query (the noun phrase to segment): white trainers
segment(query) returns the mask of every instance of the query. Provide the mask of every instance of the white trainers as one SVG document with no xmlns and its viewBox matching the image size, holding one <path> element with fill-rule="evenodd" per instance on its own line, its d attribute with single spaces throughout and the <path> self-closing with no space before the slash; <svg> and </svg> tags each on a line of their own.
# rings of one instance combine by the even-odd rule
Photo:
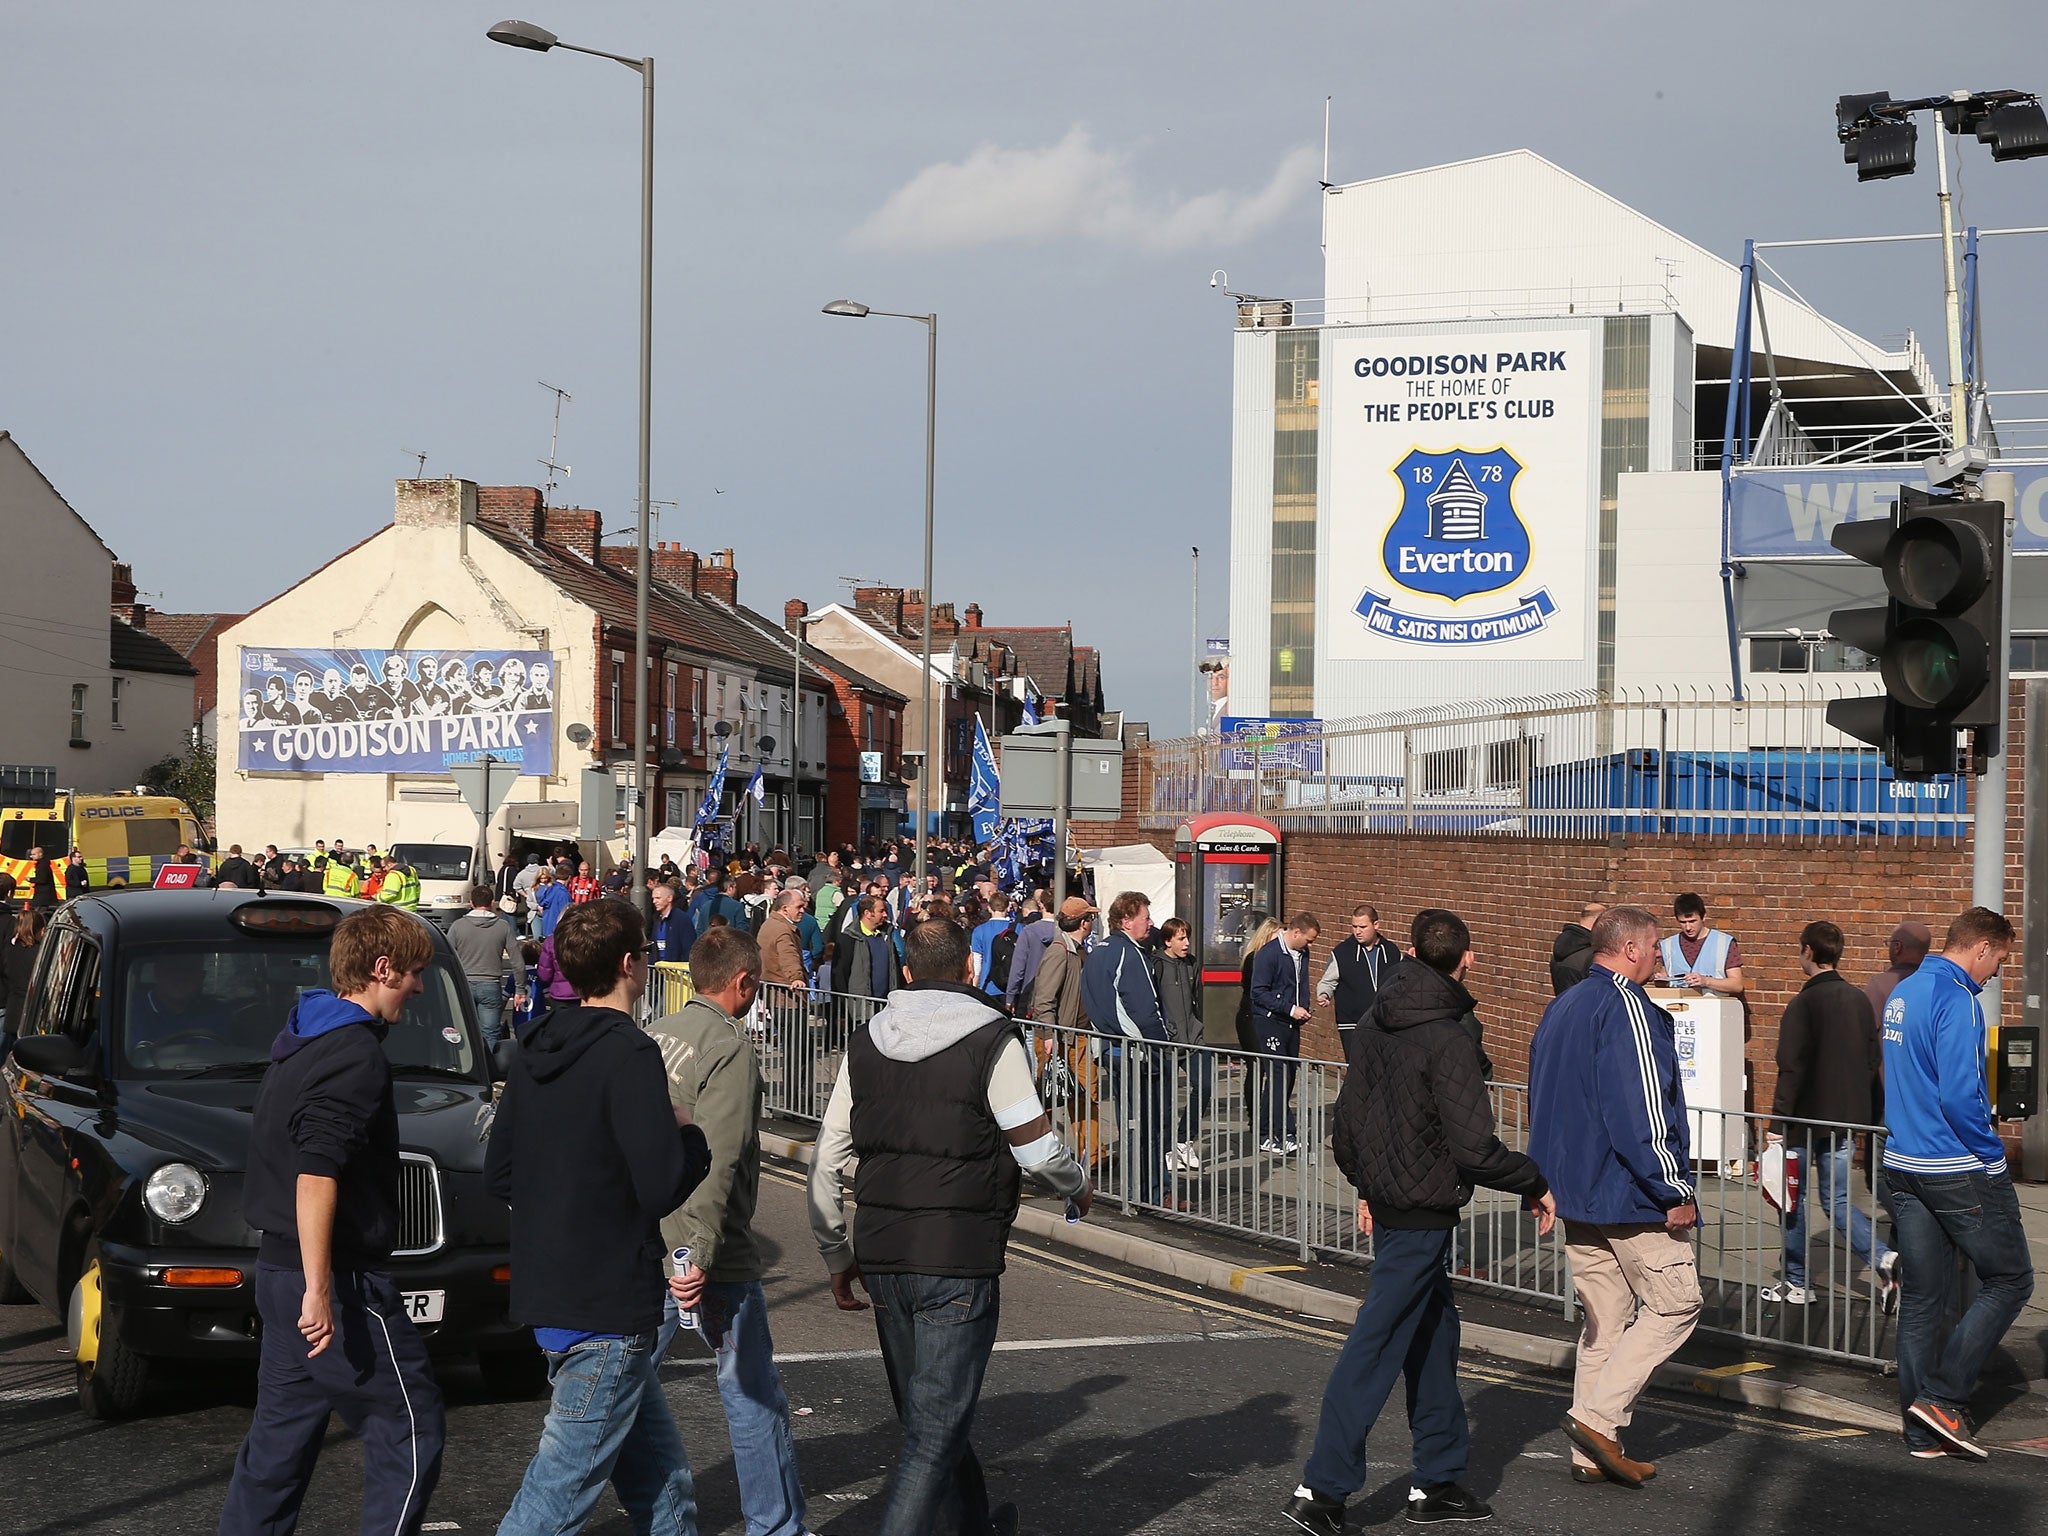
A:
<svg viewBox="0 0 2048 1536">
<path fill-rule="evenodd" d="M 1177 1144 L 1168 1158 L 1168 1168 L 1188 1172 L 1201 1172 L 1202 1164 L 1198 1149 L 1192 1141 L 1184 1141 Z"/>
<path fill-rule="evenodd" d="M 1278 1142 L 1276 1148 L 1281 1154 L 1290 1156 L 1300 1152 L 1299 1143 L 1291 1138 Z"/>
<path fill-rule="evenodd" d="M 1805 1286 L 1793 1285 L 1782 1281 L 1764 1288 L 1759 1295 L 1763 1301 L 1793 1306 L 1806 1306 L 1813 1300 L 1813 1292 Z"/>
<path fill-rule="evenodd" d="M 1177 1145 L 1167 1153 L 1165 1161 L 1166 1169 L 1170 1172 L 1182 1172 L 1187 1171 L 1184 1157 L 1181 1147 Z"/>
<path fill-rule="evenodd" d="M 1278 1153 L 1282 1150 L 1282 1144 L 1278 1139 L 1271 1137 L 1265 1137 L 1259 1144 L 1259 1149 L 1264 1152 Z"/>
<path fill-rule="evenodd" d="M 1895 1315 L 1900 1306 L 1901 1292 L 1898 1274 L 1899 1257 L 1896 1251 L 1888 1252 L 1878 1269 L 1877 1293 L 1882 1312 L 1886 1315 Z"/>
</svg>

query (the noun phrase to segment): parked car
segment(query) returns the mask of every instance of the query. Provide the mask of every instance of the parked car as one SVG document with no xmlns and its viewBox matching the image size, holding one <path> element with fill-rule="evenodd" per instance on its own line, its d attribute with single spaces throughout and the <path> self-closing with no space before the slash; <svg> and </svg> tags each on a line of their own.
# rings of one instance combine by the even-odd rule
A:
<svg viewBox="0 0 2048 1536">
<path fill-rule="evenodd" d="M 160 1367 L 178 1360 L 255 1358 L 260 1342 L 254 1290 L 257 1237 L 240 1210 L 253 1107 L 275 1037 L 300 993 L 326 984 L 331 930 L 362 902 L 242 890 L 98 892 L 64 906 L 51 922 L 13 1052 L 0 1069 L 6 1112 L 0 1134 L 0 1302 L 33 1299 L 66 1320 L 81 1407 L 98 1418 L 134 1413 Z M 495 1103 L 493 1077 L 460 970 L 439 931 L 424 990 L 388 1034 L 402 1146 L 400 1242 L 389 1267 L 433 1353 L 475 1352 L 493 1390 L 526 1396 L 545 1384 L 544 1361 L 529 1332 L 508 1322 L 510 1210 L 484 1190 L 483 1161 Z"/>
</svg>

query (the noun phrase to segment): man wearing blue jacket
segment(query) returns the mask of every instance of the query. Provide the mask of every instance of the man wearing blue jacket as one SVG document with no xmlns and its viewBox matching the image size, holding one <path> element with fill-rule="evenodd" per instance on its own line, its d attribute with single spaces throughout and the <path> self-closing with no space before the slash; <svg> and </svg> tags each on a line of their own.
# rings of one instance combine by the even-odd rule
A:
<svg viewBox="0 0 2048 1536">
<path fill-rule="evenodd" d="M 1658 967 L 1657 918 L 1644 907 L 1623 905 L 1602 911 L 1591 931 L 1593 956 L 1586 980 L 1555 998 L 1536 1030 L 1531 1050 L 1529 1154 L 1543 1170 L 1566 1226 L 1566 1250 L 1584 1318 L 1578 1348 L 1572 1409 L 1564 1424 L 1577 1480 L 1639 1488 L 1657 1469 L 1626 1454 L 1620 1442 L 1635 1400 L 1655 1370 L 1683 1344 L 1696 1326 L 1703 1303 L 1690 1231 L 1697 1224 L 1687 1117 L 1671 1019 L 1642 988 Z"/>
<path fill-rule="evenodd" d="M 1082 1005 L 1097 1031 L 1119 1042 L 1102 1052 L 1101 1073 L 1118 1100 L 1119 1123 L 1134 1196 L 1144 1204 L 1162 1202 L 1173 1067 L 1166 1044 L 1169 1040 L 1143 942 L 1152 929 L 1149 899 L 1141 892 L 1127 891 L 1116 896 L 1107 913 L 1109 937 L 1088 953 L 1081 970 Z"/>
<path fill-rule="evenodd" d="M 2020 1210 L 1986 1092 L 1986 1026 L 1977 994 L 1997 972 L 2014 943 L 2013 925 L 2000 913 L 1973 906 L 1951 922 L 1943 950 L 1898 984 L 1885 1003 L 1881 1024 L 1885 1072 L 1886 1204 L 1893 1217 L 1900 1260 L 1902 1297 L 1897 1340 L 1898 1374 L 1908 1448 L 1915 1457 L 1988 1459 L 1967 1408 L 1983 1364 L 2033 1293 L 2033 1271 Z M 1950 1306 L 1958 1253 L 1974 1268 L 1981 1287 L 1939 1351 L 1941 1321 Z"/>
<path fill-rule="evenodd" d="M 1271 1059 L 1264 1065 L 1264 1083 L 1259 1105 L 1261 1150 L 1289 1155 L 1298 1151 L 1293 1095 L 1300 1054 L 1301 1029 L 1310 1017 L 1315 994 L 1308 970 L 1308 950 L 1319 933 L 1319 919 L 1304 911 L 1260 950 L 1253 960 L 1249 992 L 1251 1024 L 1262 1054 Z"/>
</svg>

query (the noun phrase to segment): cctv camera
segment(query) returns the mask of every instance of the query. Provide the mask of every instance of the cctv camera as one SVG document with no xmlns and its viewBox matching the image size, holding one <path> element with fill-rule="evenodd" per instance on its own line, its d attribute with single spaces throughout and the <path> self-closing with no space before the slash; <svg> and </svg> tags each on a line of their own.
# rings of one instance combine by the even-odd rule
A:
<svg viewBox="0 0 2048 1536">
<path fill-rule="evenodd" d="M 1956 448 L 1936 458 L 1926 461 L 1923 467 L 1932 487 L 1938 489 L 1955 484 L 1988 468 L 1989 454 L 1983 447 L 1973 444 Z"/>
</svg>

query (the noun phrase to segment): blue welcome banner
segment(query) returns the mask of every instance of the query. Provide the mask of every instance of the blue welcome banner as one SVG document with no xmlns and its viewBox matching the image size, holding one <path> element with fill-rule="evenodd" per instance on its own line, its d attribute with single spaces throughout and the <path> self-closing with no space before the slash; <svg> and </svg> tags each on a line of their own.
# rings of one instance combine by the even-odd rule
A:
<svg viewBox="0 0 2048 1536">
<path fill-rule="evenodd" d="M 1924 491 L 1929 488 L 1925 475 L 1872 466 L 1736 470 L 1730 479 L 1729 551 L 1736 559 L 1842 558 L 1828 540 L 1839 523 L 1886 518 L 1902 484 Z M 1997 465 L 2015 476 L 2014 545 L 2017 552 L 2048 552 L 2048 464 Z"/>
</svg>

